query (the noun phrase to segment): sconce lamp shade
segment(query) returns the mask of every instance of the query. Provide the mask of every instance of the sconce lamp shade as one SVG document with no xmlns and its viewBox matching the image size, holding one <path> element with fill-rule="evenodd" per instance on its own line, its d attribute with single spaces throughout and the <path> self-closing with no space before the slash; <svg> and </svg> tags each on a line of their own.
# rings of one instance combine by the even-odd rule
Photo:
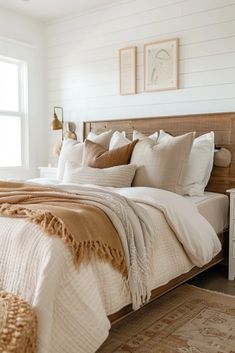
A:
<svg viewBox="0 0 235 353">
<path fill-rule="evenodd" d="M 54 115 L 51 125 L 51 129 L 54 130 L 61 130 L 63 127 L 62 123 L 58 118 L 57 114 L 55 112 Z"/>
</svg>

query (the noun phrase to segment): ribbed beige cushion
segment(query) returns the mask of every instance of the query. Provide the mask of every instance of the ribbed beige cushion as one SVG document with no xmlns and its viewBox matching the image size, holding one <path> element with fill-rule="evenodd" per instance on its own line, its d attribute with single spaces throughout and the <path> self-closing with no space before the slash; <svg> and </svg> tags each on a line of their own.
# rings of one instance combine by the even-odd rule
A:
<svg viewBox="0 0 235 353">
<path fill-rule="evenodd" d="M 194 133 L 189 133 L 175 138 L 169 141 L 159 144 L 154 143 L 154 141 L 147 139 L 140 140 L 135 147 L 132 154 L 131 163 L 138 166 L 133 183 L 134 186 L 141 186 L 154 187 L 167 190 L 181 194 L 182 192 L 181 182 L 185 166 L 188 160 L 194 138 Z"/>
<path fill-rule="evenodd" d="M 208 183 L 213 166 L 214 146 L 214 132 L 208 132 L 208 133 L 201 135 L 194 139 L 192 147 L 188 161 L 184 171 L 184 176 L 182 182 L 182 193 L 185 195 L 195 196 L 203 195 L 206 187 Z M 158 141 L 158 143 L 169 141 L 176 138 L 163 130 L 160 130 Z"/>
<path fill-rule="evenodd" d="M 67 162 L 66 164 L 63 182 L 67 183 L 88 184 L 92 184 L 101 186 L 118 187 L 130 187 L 135 174 L 136 166 L 131 164 L 112 167 L 103 169 L 87 167 L 80 167 L 75 164 L 71 162 Z"/>
<path fill-rule="evenodd" d="M 132 142 L 127 145 L 108 151 L 100 145 L 91 141 L 87 140 L 84 142 L 84 146 L 82 162 L 82 166 L 87 166 L 97 168 L 108 168 L 119 165 L 128 164 L 130 160 L 133 149 L 137 141 Z"/>
</svg>

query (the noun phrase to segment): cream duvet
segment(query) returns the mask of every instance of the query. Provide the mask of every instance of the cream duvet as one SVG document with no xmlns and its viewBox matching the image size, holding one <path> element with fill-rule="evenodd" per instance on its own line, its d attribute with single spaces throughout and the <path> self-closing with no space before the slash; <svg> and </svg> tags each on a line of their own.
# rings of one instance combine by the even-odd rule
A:
<svg viewBox="0 0 235 353">
<path fill-rule="evenodd" d="M 110 327 L 107 315 L 112 314 L 131 302 L 131 294 L 128 280 L 123 281 L 122 275 L 107 263 L 92 262 L 87 265 L 82 265 L 78 271 L 75 266 L 70 252 L 58 238 L 45 235 L 39 226 L 29 223 L 23 219 L 1 217 L 0 222 L 0 288 L 19 295 L 33 305 L 37 314 L 39 324 L 38 341 L 39 353 L 94 353 L 107 337 Z M 148 218 L 151 226 L 151 242 L 152 246 L 151 269 L 148 286 L 152 289 L 164 284 L 177 276 L 190 270 L 194 265 L 201 266 L 210 261 L 220 250 L 220 243 L 212 227 L 198 212 L 195 206 L 180 196 L 166 191 L 147 188 L 133 188 L 103 191 L 95 187 L 92 192 L 108 194 L 118 193 L 128 198 Z M 78 193 L 87 191 L 91 192 L 91 187 L 70 185 L 58 185 L 58 189 Z"/>
</svg>

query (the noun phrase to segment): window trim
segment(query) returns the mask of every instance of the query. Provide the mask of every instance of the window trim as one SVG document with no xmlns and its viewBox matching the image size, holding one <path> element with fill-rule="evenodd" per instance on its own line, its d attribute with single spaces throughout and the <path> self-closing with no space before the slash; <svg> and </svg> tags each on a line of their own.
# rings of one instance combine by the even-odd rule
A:
<svg viewBox="0 0 235 353">
<path fill-rule="evenodd" d="M 16 171 L 18 172 L 22 170 L 29 169 L 29 135 L 28 112 L 28 66 L 26 61 L 20 60 L 18 59 L 0 55 L 0 61 L 2 62 L 11 63 L 17 65 L 18 69 L 18 111 L 2 110 L 0 108 L 0 116 L 4 115 L 5 116 L 15 116 L 20 118 L 21 134 L 21 166 L 0 166 L 0 170 L 13 172 Z"/>
</svg>

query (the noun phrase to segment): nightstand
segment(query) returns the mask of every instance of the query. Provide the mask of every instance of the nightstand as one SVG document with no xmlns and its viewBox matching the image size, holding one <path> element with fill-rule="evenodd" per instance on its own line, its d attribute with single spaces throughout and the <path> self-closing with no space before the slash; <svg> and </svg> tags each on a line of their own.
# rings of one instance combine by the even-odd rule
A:
<svg viewBox="0 0 235 353">
<path fill-rule="evenodd" d="M 230 209 L 229 228 L 229 268 L 228 279 L 230 280 L 234 280 L 235 278 L 235 188 L 226 191 L 230 193 Z"/>
<path fill-rule="evenodd" d="M 57 168 L 55 167 L 39 167 L 40 173 L 40 178 L 42 178 L 55 179 L 53 180 L 57 179 Z"/>
</svg>

